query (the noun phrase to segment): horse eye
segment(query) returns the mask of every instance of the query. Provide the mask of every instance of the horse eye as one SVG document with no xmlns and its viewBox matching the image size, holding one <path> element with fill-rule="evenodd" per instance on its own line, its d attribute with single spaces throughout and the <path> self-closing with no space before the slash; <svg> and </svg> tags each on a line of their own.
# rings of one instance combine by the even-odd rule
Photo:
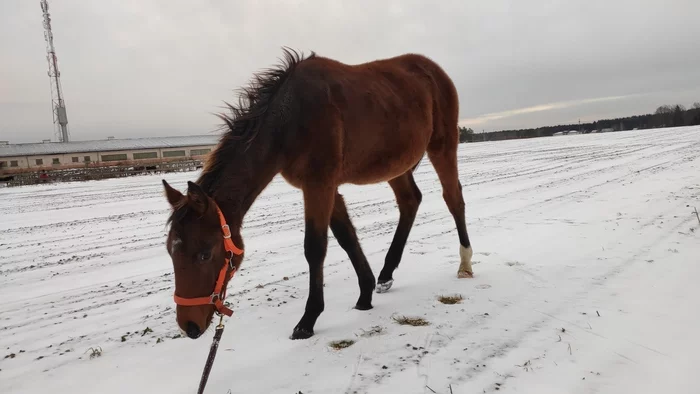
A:
<svg viewBox="0 0 700 394">
<path fill-rule="evenodd" d="M 199 253 L 199 260 L 202 261 L 206 261 L 210 259 L 211 257 L 211 252 L 209 251 L 204 251 Z"/>
</svg>

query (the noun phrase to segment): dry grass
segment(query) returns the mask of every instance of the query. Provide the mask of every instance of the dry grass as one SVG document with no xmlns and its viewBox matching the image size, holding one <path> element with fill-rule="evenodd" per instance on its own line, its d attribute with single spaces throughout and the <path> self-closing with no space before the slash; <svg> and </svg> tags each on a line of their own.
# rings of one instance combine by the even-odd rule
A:
<svg viewBox="0 0 700 394">
<path fill-rule="evenodd" d="M 397 317 L 392 317 L 393 320 L 402 325 L 419 326 L 427 326 L 431 324 L 426 320 L 420 317 L 415 317 L 399 316 Z"/>
<path fill-rule="evenodd" d="M 355 334 L 361 337 L 370 337 L 382 334 L 384 330 L 384 328 L 380 326 L 374 326 L 368 330 L 361 329 L 362 333 L 360 334 Z"/>
<path fill-rule="evenodd" d="M 98 357 L 99 357 L 102 355 L 102 351 L 101 347 L 98 346 L 94 348 L 93 347 L 87 348 L 89 349 L 85 352 L 86 354 L 89 350 L 90 352 L 89 358 L 92 359 Z"/>
<path fill-rule="evenodd" d="M 443 295 L 442 295 L 438 297 L 438 301 L 442 302 L 440 303 L 451 305 L 459 303 L 464 299 L 462 295 L 458 294 L 454 295 L 447 296 Z"/>
<path fill-rule="evenodd" d="M 337 341 L 329 342 L 329 346 L 335 350 L 339 350 L 347 348 L 353 345 L 356 342 L 353 340 L 341 340 Z"/>
</svg>

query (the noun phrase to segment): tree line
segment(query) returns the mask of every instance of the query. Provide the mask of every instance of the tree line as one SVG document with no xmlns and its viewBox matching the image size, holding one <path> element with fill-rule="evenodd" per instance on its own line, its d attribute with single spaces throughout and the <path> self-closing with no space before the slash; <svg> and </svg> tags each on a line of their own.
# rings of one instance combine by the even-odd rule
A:
<svg viewBox="0 0 700 394">
<path fill-rule="evenodd" d="M 680 104 L 672 105 L 663 105 L 657 108 L 654 113 L 620 118 L 599 120 L 587 123 L 560 125 L 526 129 L 508 130 L 480 133 L 475 133 L 473 129 L 465 127 L 459 127 L 459 137 L 460 143 L 467 142 L 490 141 L 551 136 L 559 132 L 568 132 L 574 130 L 582 133 L 618 131 L 637 129 L 649 129 L 667 127 L 675 127 L 695 125 L 700 125 L 700 102 L 695 102 L 689 109 Z"/>
</svg>

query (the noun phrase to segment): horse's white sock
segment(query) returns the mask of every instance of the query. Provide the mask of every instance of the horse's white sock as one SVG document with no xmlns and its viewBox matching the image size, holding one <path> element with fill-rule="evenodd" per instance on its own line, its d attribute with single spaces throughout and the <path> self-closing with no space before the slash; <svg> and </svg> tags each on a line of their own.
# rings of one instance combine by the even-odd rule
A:
<svg viewBox="0 0 700 394">
<path fill-rule="evenodd" d="M 460 245 L 460 258 L 461 260 L 458 272 L 458 278 L 473 278 L 472 260 L 473 252 L 471 246 L 467 247 Z"/>
</svg>

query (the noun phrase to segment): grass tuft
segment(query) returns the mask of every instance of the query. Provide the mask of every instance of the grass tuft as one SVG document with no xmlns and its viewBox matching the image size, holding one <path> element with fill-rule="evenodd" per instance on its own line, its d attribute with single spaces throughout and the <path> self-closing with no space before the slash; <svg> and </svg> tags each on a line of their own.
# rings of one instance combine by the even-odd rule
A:
<svg viewBox="0 0 700 394">
<path fill-rule="evenodd" d="M 392 317 L 393 320 L 402 325 L 419 326 L 427 326 L 431 324 L 426 320 L 420 317 L 414 317 L 400 316 L 398 317 Z"/>
<path fill-rule="evenodd" d="M 374 336 L 379 335 L 385 330 L 382 326 L 374 326 L 367 330 L 361 329 L 362 333 L 360 334 L 355 334 L 361 337 L 370 337 Z"/>
<path fill-rule="evenodd" d="M 100 357 L 102 354 L 102 348 L 98 346 L 94 348 L 92 347 L 90 347 L 86 352 L 86 354 L 89 350 L 91 352 L 89 356 L 91 360 L 92 359 L 98 357 Z"/>
<path fill-rule="evenodd" d="M 356 342 L 353 340 L 340 340 L 338 341 L 334 341 L 329 343 L 330 347 L 336 350 L 340 350 L 351 346 Z"/>
<path fill-rule="evenodd" d="M 458 294 L 454 295 L 447 296 L 443 295 L 442 295 L 438 297 L 438 301 L 442 302 L 440 303 L 451 305 L 459 303 L 464 299 L 462 295 Z"/>
</svg>

